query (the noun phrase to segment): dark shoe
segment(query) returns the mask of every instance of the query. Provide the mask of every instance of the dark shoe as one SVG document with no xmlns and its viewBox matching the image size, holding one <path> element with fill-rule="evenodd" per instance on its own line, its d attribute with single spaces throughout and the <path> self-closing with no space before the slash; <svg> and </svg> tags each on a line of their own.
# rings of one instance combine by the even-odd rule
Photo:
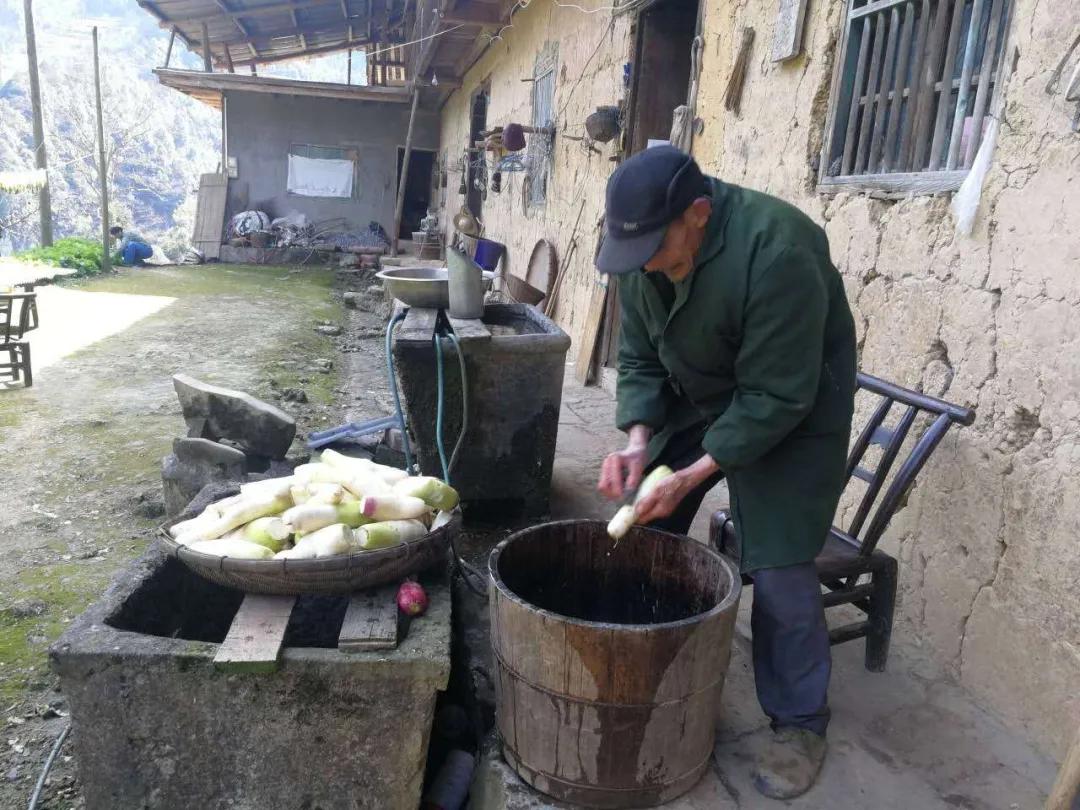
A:
<svg viewBox="0 0 1080 810">
<path fill-rule="evenodd" d="M 824 760 L 827 746 L 825 738 L 806 729 L 784 728 L 776 731 L 759 756 L 752 773 L 753 782 L 756 789 L 765 796 L 776 799 L 790 799 L 805 793 L 815 782 Z"/>
</svg>

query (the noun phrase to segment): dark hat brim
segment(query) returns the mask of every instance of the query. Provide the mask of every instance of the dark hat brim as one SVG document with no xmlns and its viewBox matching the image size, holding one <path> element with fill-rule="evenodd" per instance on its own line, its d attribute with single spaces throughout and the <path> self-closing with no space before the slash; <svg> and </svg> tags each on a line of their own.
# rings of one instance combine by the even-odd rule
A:
<svg viewBox="0 0 1080 810">
<path fill-rule="evenodd" d="M 606 274 L 623 274 L 641 269 L 658 251 L 665 237 L 667 225 L 654 230 L 629 236 L 621 234 L 615 235 L 610 229 L 606 232 L 596 259 L 596 266 L 599 272 Z"/>
</svg>

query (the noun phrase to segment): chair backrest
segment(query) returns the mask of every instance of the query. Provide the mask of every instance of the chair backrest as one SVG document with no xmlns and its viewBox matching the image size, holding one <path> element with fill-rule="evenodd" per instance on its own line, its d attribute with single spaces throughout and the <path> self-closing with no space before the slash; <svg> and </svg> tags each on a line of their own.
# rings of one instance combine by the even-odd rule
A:
<svg viewBox="0 0 1080 810">
<path fill-rule="evenodd" d="M 4 294 L 0 292 L 0 344 L 10 343 L 21 340 L 27 331 L 37 325 L 31 322 L 34 309 L 32 304 L 36 294 L 32 293 Z"/>
<path fill-rule="evenodd" d="M 846 531 L 834 528 L 833 535 L 859 547 L 859 554 L 866 556 L 873 551 L 899 506 L 903 501 L 918 474 L 953 423 L 972 425 L 976 411 L 907 389 L 862 372 L 857 375 L 857 388 L 880 395 L 880 401 L 852 447 L 847 464 L 847 481 L 856 478 L 866 482 L 867 488 Z M 934 416 L 917 440 L 878 502 L 878 497 L 905 441 L 921 411 Z M 861 465 L 870 445 L 882 447 L 881 457 L 872 470 Z M 883 423 L 895 404 L 904 409 L 895 427 L 888 427 Z"/>
</svg>

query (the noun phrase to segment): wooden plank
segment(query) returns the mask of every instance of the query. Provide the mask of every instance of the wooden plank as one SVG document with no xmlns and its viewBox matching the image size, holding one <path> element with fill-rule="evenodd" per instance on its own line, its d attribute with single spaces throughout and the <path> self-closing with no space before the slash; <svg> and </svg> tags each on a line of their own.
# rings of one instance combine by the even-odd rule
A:
<svg viewBox="0 0 1080 810">
<path fill-rule="evenodd" d="M 353 595 L 350 599 L 338 638 L 338 649 L 343 652 L 358 652 L 368 650 L 396 648 L 398 641 L 398 610 L 396 600 L 398 585 L 394 584 L 364 591 Z"/>
<path fill-rule="evenodd" d="M 278 667 L 278 661 L 290 615 L 296 600 L 296 596 L 278 596 L 255 594 L 247 594 L 233 620 L 230 628 L 214 659 L 214 665 L 219 669 L 230 672 L 265 673 L 275 671 Z"/>
<path fill-rule="evenodd" d="M 855 136 L 860 108 L 859 99 L 863 92 L 870 39 L 871 19 L 864 19 L 860 31 L 860 44 L 854 81 L 853 85 L 844 145 L 841 175 L 851 175 L 855 154 Z"/>
<path fill-rule="evenodd" d="M 438 313 L 438 309 L 431 309 L 415 307 L 411 307 L 398 332 L 398 339 L 411 341 L 426 342 L 430 343 L 433 339 Z"/>
<path fill-rule="evenodd" d="M 897 62 L 885 143 L 881 166 L 881 171 L 886 172 L 891 171 L 897 161 L 896 150 L 904 93 L 914 28 L 915 9 L 913 3 L 905 6 L 903 27 L 898 44 Z"/>
<path fill-rule="evenodd" d="M 774 31 L 772 51 L 772 62 L 779 62 L 788 60 L 797 56 L 802 52 L 803 34 L 808 0 L 779 0 L 779 4 Z"/>
<path fill-rule="evenodd" d="M 971 96 L 972 78 L 978 42 L 981 33 L 983 16 L 983 0 L 973 0 L 970 22 L 965 50 L 957 102 L 954 118 L 946 168 L 950 170 L 957 168 L 964 124 Z"/>
<path fill-rule="evenodd" d="M 849 20 L 854 20 L 909 3 L 911 0 L 875 0 L 858 9 L 852 10 L 849 14 Z"/>
<path fill-rule="evenodd" d="M 588 384 L 592 378 L 593 361 L 596 353 L 597 340 L 599 335 L 608 292 L 608 286 L 597 281 L 592 287 L 589 305 L 585 320 L 575 368 L 576 379 L 583 384 Z"/>
<path fill-rule="evenodd" d="M 891 11 L 889 17 L 888 34 L 885 57 L 881 72 L 880 93 L 877 104 L 873 129 L 871 139 L 869 160 L 867 169 L 870 174 L 878 171 L 883 146 L 885 121 L 888 108 L 888 94 L 896 80 L 893 70 L 895 59 L 896 46 L 900 27 L 898 9 L 894 7 Z M 880 18 L 884 21 L 884 15 Z"/>
<path fill-rule="evenodd" d="M 960 0 L 955 1 L 953 15 L 941 78 L 934 134 L 929 157 L 929 170 L 936 171 L 941 167 L 945 125 L 951 101 L 951 89 L 948 85 L 952 80 L 961 29 L 963 24 L 963 18 L 965 3 Z"/>
<path fill-rule="evenodd" d="M 219 259 L 223 232 L 227 185 L 227 177 L 217 173 L 201 174 L 199 193 L 197 203 L 195 227 L 192 240 L 195 247 L 209 259 Z"/>
<path fill-rule="evenodd" d="M 194 90 L 204 89 L 220 91 L 235 90 L 286 95 L 297 95 L 365 101 L 383 101 L 397 103 L 408 103 L 412 97 L 402 88 L 381 88 L 359 85 L 345 85 L 321 82 L 310 82 L 264 76 L 220 73 L 208 74 L 199 71 L 167 70 L 158 68 L 154 70 L 161 84 L 188 93 Z M 237 66 L 247 61 L 236 61 Z"/>
<path fill-rule="evenodd" d="M 990 96 L 989 86 L 994 58 L 997 50 L 999 33 L 1001 29 L 1004 10 L 1003 0 L 994 0 L 992 7 L 988 33 L 981 66 L 976 96 L 972 116 L 972 133 L 965 153 L 964 168 L 969 170 L 973 163 L 982 138 L 983 123 Z M 1078 65 L 1076 76 L 1080 76 L 1080 65 Z"/>
<path fill-rule="evenodd" d="M 448 320 L 454 333 L 461 342 L 476 341 L 486 341 L 491 339 L 491 333 L 487 326 L 479 319 L 460 319 L 447 315 Z"/>
<path fill-rule="evenodd" d="M 927 40 L 926 55 L 923 72 L 918 77 L 920 81 L 915 125 L 912 143 L 912 162 L 910 168 L 914 171 L 921 171 L 926 167 L 930 140 L 931 111 L 933 107 L 934 89 L 937 83 L 944 54 L 944 48 L 948 17 L 946 2 L 939 1 L 934 21 Z"/>
<path fill-rule="evenodd" d="M 902 172 L 911 171 L 911 139 L 915 121 L 918 93 L 925 58 L 926 46 L 926 40 L 929 29 L 930 9 L 930 0 L 922 0 L 921 13 L 919 19 L 919 24 L 914 51 L 915 60 L 910 73 L 912 80 L 910 88 L 907 114 L 903 124 L 895 170 Z"/>
<path fill-rule="evenodd" d="M 207 22 L 201 25 L 202 52 L 203 56 L 204 71 L 208 73 L 213 71 L 211 55 L 211 48 L 209 39 Z"/>
<path fill-rule="evenodd" d="M 886 19 L 881 15 L 870 18 L 873 24 L 873 46 L 867 83 L 865 104 L 863 108 L 858 145 L 855 162 L 855 174 L 864 172 L 867 164 L 870 136 L 873 124 L 875 104 L 878 92 L 880 75 L 880 64 L 883 44 L 885 39 L 885 29 Z"/>
<path fill-rule="evenodd" d="M 828 177 L 821 179 L 818 188 L 822 193 L 838 193 L 842 191 L 880 193 L 884 196 L 895 196 L 902 197 L 912 194 L 929 194 L 957 190 L 967 174 L 967 171 L 941 171 L 931 174 L 918 172 Z"/>
</svg>

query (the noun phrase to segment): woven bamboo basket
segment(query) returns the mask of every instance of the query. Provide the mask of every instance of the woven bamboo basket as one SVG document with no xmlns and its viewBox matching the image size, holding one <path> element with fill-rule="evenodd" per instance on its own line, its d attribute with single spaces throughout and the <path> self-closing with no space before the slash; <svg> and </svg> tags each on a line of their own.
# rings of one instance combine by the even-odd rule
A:
<svg viewBox="0 0 1080 810">
<path fill-rule="evenodd" d="M 169 523 L 159 529 L 157 538 L 166 554 L 176 558 L 197 574 L 215 583 L 250 593 L 284 595 L 319 594 L 342 594 L 395 582 L 445 560 L 447 548 L 461 528 L 460 510 L 454 510 L 449 521 L 416 540 L 389 548 L 312 560 L 248 560 L 204 554 L 177 543 L 168 533 Z"/>
</svg>

